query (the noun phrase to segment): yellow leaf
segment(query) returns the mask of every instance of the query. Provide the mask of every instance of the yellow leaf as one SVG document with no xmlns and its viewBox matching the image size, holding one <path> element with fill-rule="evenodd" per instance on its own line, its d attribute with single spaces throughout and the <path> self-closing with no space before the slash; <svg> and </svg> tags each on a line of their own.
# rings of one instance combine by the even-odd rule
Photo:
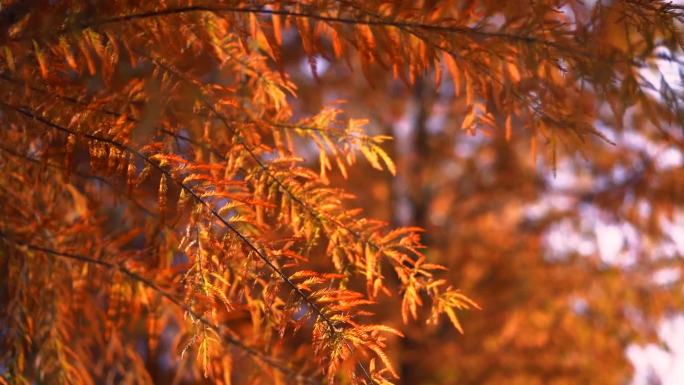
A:
<svg viewBox="0 0 684 385">
<path fill-rule="evenodd" d="M 465 117 L 462 123 L 461 128 L 467 130 L 471 128 L 475 121 L 476 117 L 476 113 L 474 109 L 471 109 L 471 110 Z"/>
<path fill-rule="evenodd" d="M 250 24 L 251 28 L 252 36 L 255 40 L 259 49 L 263 50 L 271 59 L 276 60 L 276 56 L 268 40 L 263 32 L 255 14 L 250 14 Z"/>
<path fill-rule="evenodd" d="M 66 187 L 70 194 L 71 194 L 74 205 L 75 210 L 80 217 L 87 217 L 88 213 L 87 200 L 83 194 L 71 184 L 67 184 Z"/>
<path fill-rule="evenodd" d="M 274 36 L 275 40 L 279 46 L 282 46 L 282 31 L 281 20 L 280 15 L 274 14 L 271 17 L 272 21 Z"/>
<path fill-rule="evenodd" d="M 454 90 L 454 95 L 459 95 L 461 87 L 461 75 L 459 70 L 453 57 L 449 54 L 445 52 L 443 55 L 444 62 L 450 75 L 452 79 Z"/>
<path fill-rule="evenodd" d="M 9 68 L 11 72 L 15 72 L 16 69 L 13 55 L 9 47 L 7 46 L 3 46 L 4 56 L 5 54 L 5 59 Z"/>
<path fill-rule="evenodd" d="M 376 254 L 371 248 L 370 244 L 366 241 L 365 248 L 366 269 L 365 273 L 367 282 L 367 290 L 369 293 L 369 295 L 373 295 L 373 280 L 376 264 L 377 263 Z"/>
<path fill-rule="evenodd" d="M 373 147 L 375 151 L 382 159 L 388 169 L 392 175 L 396 175 L 396 167 L 392 159 L 388 155 L 381 147 L 377 146 L 373 146 Z"/>
<path fill-rule="evenodd" d="M 36 59 L 39 65 L 41 75 L 44 79 L 48 77 L 48 71 L 47 66 L 44 55 L 40 49 L 36 41 L 34 40 L 33 39 L 34 50 L 36 57 Z"/>
<path fill-rule="evenodd" d="M 343 49 L 343 44 L 341 39 L 336 29 L 332 28 L 331 37 L 333 47 L 333 51 L 335 55 L 336 58 L 341 58 L 344 52 Z"/>
<path fill-rule="evenodd" d="M 513 63 L 508 62 L 506 66 L 508 74 L 513 82 L 516 83 L 520 82 L 521 78 L 521 76 L 517 66 Z"/>
<path fill-rule="evenodd" d="M 381 348 L 381 347 L 376 344 L 372 343 L 373 344 L 367 344 L 368 346 L 381 360 L 390 373 L 394 378 L 399 378 L 398 374 L 397 373 L 393 367 L 390 360 L 386 354 Z"/>
<path fill-rule="evenodd" d="M 67 40 L 63 35 L 59 40 L 59 45 L 66 60 L 68 65 L 75 71 L 78 67 L 73 55 L 71 48 Z"/>
<path fill-rule="evenodd" d="M 473 105 L 474 99 L 475 98 L 474 89 L 473 79 L 469 76 L 467 72 L 464 73 L 464 74 L 466 81 L 465 90 L 466 88 L 466 106 L 470 106 Z"/>
<path fill-rule="evenodd" d="M 378 170 L 383 170 L 383 169 L 379 162 L 378 155 L 373 151 L 367 147 L 361 145 L 360 150 L 364 156 L 368 161 L 371 165 L 374 168 Z"/>
<path fill-rule="evenodd" d="M 506 141 L 510 141 L 512 133 L 512 119 L 511 115 L 509 115 L 506 117 L 505 124 L 505 139 Z"/>
<path fill-rule="evenodd" d="M 451 322 L 458 331 L 462 334 L 464 333 L 463 329 L 453 309 L 449 307 L 446 307 L 444 311 L 445 311 Z"/>
<path fill-rule="evenodd" d="M 85 39 L 79 39 L 79 47 L 85 58 L 88 69 L 91 75 L 96 75 L 96 69 L 94 60 L 91 54 L 91 52 Z M 132 53 L 129 57 L 133 58 Z"/>
</svg>

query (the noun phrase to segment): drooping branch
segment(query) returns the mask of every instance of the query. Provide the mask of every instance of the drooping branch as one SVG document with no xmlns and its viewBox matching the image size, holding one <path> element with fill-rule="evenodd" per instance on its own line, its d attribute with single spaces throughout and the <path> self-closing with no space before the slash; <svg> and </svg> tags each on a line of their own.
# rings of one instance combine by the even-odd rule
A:
<svg viewBox="0 0 684 385">
<path fill-rule="evenodd" d="M 367 242 L 378 251 L 380 246 L 338 220 L 318 211 L 291 190 L 278 178 L 270 172 L 268 168 L 257 156 L 254 151 L 242 138 L 238 137 L 240 145 L 244 148 L 262 171 L 278 185 L 279 189 L 293 201 L 305 210 L 323 227 L 323 221 L 325 220 L 346 231 L 356 239 L 363 242 Z M 0 79 L 11 83 L 28 87 L 32 90 L 69 103 L 87 108 L 103 114 L 118 118 L 124 117 L 127 121 L 139 123 L 138 119 L 109 109 L 95 108 L 90 108 L 87 103 L 66 95 L 62 95 L 22 82 L 0 72 Z M 219 159 L 226 161 L 226 156 L 215 148 L 173 131 L 159 127 L 160 132 L 199 147 L 210 152 Z M 186 82 L 190 85 L 195 86 L 194 82 L 178 71 L 157 60 L 153 62 L 160 68 Z M 202 95 L 202 101 L 212 114 L 218 118 L 226 128 L 231 128 L 226 117 L 218 111 Z M 272 125 L 280 128 L 301 129 L 300 126 L 271 122 Z M 317 130 L 317 127 L 304 127 L 304 129 Z"/>
<path fill-rule="evenodd" d="M 8 39 L 12 42 L 23 41 L 34 39 L 49 38 L 73 32 L 115 24 L 147 19 L 202 12 L 221 13 L 228 13 L 270 15 L 299 18 L 305 18 L 313 20 L 336 24 L 395 27 L 402 29 L 416 29 L 464 35 L 476 38 L 494 38 L 517 42 L 542 45 L 565 51 L 568 48 L 554 42 L 541 39 L 533 36 L 512 34 L 503 32 L 485 31 L 479 28 L 433 24 L 383 19 L 369 19 L 335 16 L 284 9 L 268 9 L 261 7 L 243 7 L 212 5 L 194 5 L 139 12 L 91 21 L 81 21 L 52 32 L 43 32 L 36 34 L 21 35 Z"/>
<path fill-rule="evenodd" d="M 278 186 L 279 190 L 293 202 L 306 211 L 318 224 L 324 231 L 326 227 L 326 222 L 348 234 L 356 241 L 369 248 L 375 253 L 381 252 L 384 248 L 372 239 L 371 235 L 356 230 L 337 218 L 319 210 L 309 203 L 305 197 L 301 197 L 286 185 L 282 180 L 272 173 L 268 166 L 264 164 L 255 152 L 234 129 L 229 118 L 213 107 L 201 86 L 194 79 L 156 58 L 152 57 L 146 53 L 137 51 L 139 55 L 145 57 L 161 70 L 178 79 L 196 89 L 203 105 L 208 109 L 211 114 L 230 130 L 236 132 L 238 143 L 242 146 L 264 174 Z M 139 122 L 136 118 L 106 108 L 92 107 L 87 103 L 72 97 L 57 94 L 32 85 L 27 85 L 31 89 L 57 99 L 81 106 L 99 113 L 125 119 L 132 122 Z M 165 128 L 159 127 L 159 132 L 200 147 L 210 152 L 219 159 L 226 160 L 223 153 L 211 146 Z M 406 260 L 399 261 L 393 258 L 388 258 L 396 269 L 406 270 L 406 274 L 414 267 L 415 261 L 406 265 Z M 23 83 L 6 75 L 0 74 L 0 79 L 17 84 Z M 421 270 L 416 270 L 415 275 L 427 278 L 431 277 Z M 331 245 L 338 244 L 344 242 L 330 237 Z"/>
<path fill-rule="evenodd" d="M 0 150 L 5 152 L 10 155 L 23 160 L 27 161 L 31 163 L 45 165 L 49 167 L 61 170 L 66 170 L 68 169 L 62 165 L 49 162 L 44 162 L 40 160 L 18 152 L 0 145 Z M 116 186 L 108 180 L 102 177 L 77 171 L 67 170 L 72 174 L 80 178 L 93 180 L 103 184 L 114 190 L 116 189 Z M 155 216 L 156 214 L 149 210 L 141 203 L 132 197 L 126 194 L 121 194 L 131 201 L 134 206 L 149 216 Z"/>
<path fill-rule="evenodd" d="M 174 178 L 172 174 L 150 158 L 139 151 L 115 140 L 91 134 L 77 132 L 46 119 L 25 108 L 12 105 L 1 101 L 0 104 L 6 108 L 64 133 L 108 144 L 133 155 L 155 168 L 167 178 L 175 183 L 199 204 L 203 206 L 209 213 L 221 223 L 252 251 L 257 255 L 259 259 L 278 275 L 280 279 L 296 293 L 326 325 L 331 336 L 335 336 L 340 333 L 335 324 L 309 296 L 305 293 L 261 250 L 244 234 L 222 217 L 218 213 L 207 201 L 203 199 L 189 186 L 178 179 Z M 375 384 L 368 371 L 362 363 L 357 361 L 357 365 L 370 383 Z M 344 341 L 349 348 L 348 342 Z"/>
<path fill-rule="evenodd" d="M 322 224 L 320 214 L 301 200 L 290 191 L 279 178 L 272 174 L 250 146 L 238 135 L 238 142 L 247 152 L 265 174 L 276 183 L 279 188 L 288 195 L 301 206 L 307 210 Z M 284 281 L 309 305 L 316 314 L 324 320 L 328 327 L 331 335 L 335 335 L 339 333 L 335 325 L 329 317 L 324 314 L 314 302 L 309 299 L 307 295 L 274 265 L 272 265 L 268 259 L 258 254 L 275 272 L 279 274 Z M 204 96 L 203 90 L 199 90 L 202 103 L 208 108 L 215 117 L 221 121 L 225 128 L 230 130 L 232 128 L 227 118 L 216 109 Z M 171 74 L 186 82 L 190 85 L 194 85 L 194 83 L 175 70 L 156 58 L 148 56 L 155 64 Z M 371 385 L 375 384 L 368 370 L 362 362 L 356 362 L 357 366 Z M 343 224 L 337 224 L 351 233 L 360 236 L 355 232 Z M 344 340 L 344 344 L 350 351 L 354 350 L 348 341 Z M 244 239 L 252 249 L 256 250 L 248 240 Z M 241 234 L 233 230 L 239 237 L 244 238 Z"/>
<path fill-rule="evenodd" d="M 298 381 L 314 385 L 320 385 L 320 382 L 310 377 L 303 376 L 272 357 L 265 354 L 255 348 L 249 346 L 234 336 L 230 335 L 227 329 L 221 325 L 215 324 L 202 315 L 198 313 L 184 303 L 174 295 L 161 288 L 153 281 L 127 268 L 121 264 L 118 264 L 77 254 L 62 252 L 17 239 L 12 236 L 0 231 L 0 238 L 4 239 L 8 244 L 12 244 L 16 247 L 25 247 L 31 250 L 40 252 L 61 258 L 99 266 L 103 268 L 121 273 L 133 281 L 141 284 L 151 289 L 159 295 L 169 301 L 206 327 L 217 333 L 225 343 L 236 347 L 242 351 L 276 369 L 289 377 L 294 378 Z"/>
</svg>

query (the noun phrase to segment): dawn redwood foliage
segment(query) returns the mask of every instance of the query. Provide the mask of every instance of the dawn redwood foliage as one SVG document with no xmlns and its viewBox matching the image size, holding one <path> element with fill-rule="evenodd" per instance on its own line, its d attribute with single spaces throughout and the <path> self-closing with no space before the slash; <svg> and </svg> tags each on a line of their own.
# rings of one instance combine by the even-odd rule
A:
<svg viewBox="0 0 684 385">
<path fill-rule="evenodd" d="M 676 61 L 684 40 L 681 30 L 682 8 L 665 1 L 624 0 L 588 5 L 580 1 L 339 1 L 190 1 L 7 1 L 0 7 L 0 203 L 0 354 L 1 382 L 89 384 L 110 383 L 322 383 L 393 384 L 399 376 L 387 347 L 402 335 L 402 323 L 382 322 L 391 298 L 399 298 L 396 311 L 408 329 L 417 321 L 435 323 L 445 320 L 462 333 L 459 311 L 480 307 L 445 278 L 444 268 L 427 258 L 416 227 L 394 228 L 368 217 L 354 205 L 354 195 L 332 182 L 353 177 L 352 169 L 361 161 L 393 175 L 397 169 L 386 149 L 389 137 L 371 133 L 366 120 L 347 117 L 341 103 L 331 103 L 313 115 L 303 115 L 298 108 L 298 90 L 283 61 L 285 42 L 298 39 L 315 78 L 320 56 L 360 69 L 372 87 L 380 70 L 411 86 L 419 82 L 448 83 L 465 107 L 459 129 L 512 140 L 513 132 L 528 141 L 530 158 L 544 157 L 554 169 L 559 152 L 580 150 L 592 138 L 608 141 L 594 123 L 607 105 L 616 126 L 621 125 L 627 109 L 636 105 L 663 135 L 671 135 L 666 126 L 682 121 L 681 91 L 661 74 L 654 85 L 644 71 L 659 72 L 654 60 Z"/>
</svg>

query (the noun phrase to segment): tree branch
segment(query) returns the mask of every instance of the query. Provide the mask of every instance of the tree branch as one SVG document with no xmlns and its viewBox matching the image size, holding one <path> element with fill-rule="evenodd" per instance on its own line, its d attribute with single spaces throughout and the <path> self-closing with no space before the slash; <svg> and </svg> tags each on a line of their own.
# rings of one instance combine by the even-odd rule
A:
<svg viewBox="0 0 684 385">
<path fill-rule="evenodd" d="M 117 264 L 106 261 L 77 254 L 62 252 L 19 240 L 0 231 L 0 237 L 6 240 L 7 242 L 16 246 L 22 246 L 32 250 L 48 254 L 65 259 L 74 260 L 83 263 L 96 265 L 110 270 L 119 272 L 136 282 L 140 283 L 154 291 L 175 305 L 205 326 L 215 332 L 222 338 L 225 343 L 235 346 L 243 351 L 285 374 L 285 375 L 306 383 L 319 385 L 320 383 L 312 378 L 303 376 L 271 357 L 247 345 L 235 337 L 230 335 L 223 326 L 215 324 L 210 321 L 202 315 L 196 312 L 171 293 L 167 292 L 151 280 L 125 267 L 121 264 Z"/>
<path fill-rule="evenodd" d="M 238 141 L 267 176 L 273 180 L 283 192 L 284 192 L 299 205 L 310 212 L 322 225 L 321 218 L 314 209 L 310 207 L 288 189 L 280 179 L 273 175 L 262 161 L 257 156 L 252 148 L 243 140 L 241 136 L 237 135 Z M 286 283 L 297 292 L 300 297 L 310 306 L 315 313 L 325 321 L 329 328 L 331 334 L 337 334 L 339 333 L 333 322 L 325 315 L 322 312 L 314 302 L 310 300 L 306 294 L 289 280 L 290 279 L 280 272 L 277 267 L 271 264 L 266 258 L 262 257 L 265 262 L 284 279 Z M 203 90 L 200 88 L 200 98 L 202 102 L 212 113 L 215 117 L 219 119 L 226 128 L 230 130 L 232 129 L 226 117 L 222 114 L 205 98 Z M 174 76 L 179 78 L 189 84 L 194 86 L 194 82 L 187 78 L 177 71 L 161 62 L 156 58 L 146 55 L 151 60 L 158 66 Z M 371 385 L 376 385 L 370 374 L 368 370 L 362 362 L 356 361 L 357 366 Z M 360 235 L 343 224 L 337 223 L 341 227 L 360 238 Z M 344 344 L 351 352 L 355 349 L 344 339 Z M 235 231 L 238 236 L 245 238 Z"/>
<path fill-rule="evenodd" d="M 45 163 L 40 160 L 15 151 L 0 145 L 0 149 L 10 155 L 36 164 L 44 164 L 50 167 L 62 170 L 67 170 L 63 165 L 46 162 Z M 88 174 L 77 171 L 69 171 L 79 178 L 95 180 L 108 186 L 112 189 L 116 191 L 115 185 L 106 179 L 96 175 Z M 156 214 L 152 212 L 139 202 L 133 198 L 125 194 L 124 194 L 138 209 L 150 216 L 155 216 Z"/>
<path fill-rule="evenodd" d="M 236 227 L 232 225 L 222 217 L 218 213 L 211 205 L 194 192 L 189 186 L 173 177 L 171 173 L 149 158 L 137 150 L 111 139 L 87 133 L 80 133 L 59 125 L 49 120 L 42 117 L 23 107 L 18 107 L 1 101 L 0 104 L 28 118 L 32 119 L 57 130 L 69 134 L 79 136 L 95 141 L 106 143 L 134 155 L 152 166 L 185 191 L 198 203 L 205 207 L 209 213 L 233 233 L 253 252 L 257 255 L 259 259 L 278 275 L 283 282 L 288 286 L 310 307 L 315 314 L 325 322 L 331 334 L 338 334 L 339 332 L 331 319 L 323 313 L 320 307 L 312 300 L 277 266 L 270 259 L 266 254 L 257 247 L 253 241 L 239 231 Z M 364 367 L 363 371 L 371 383 L 374 384 L 374 382 Z"/>
<path fill-rule="evenodd" d="M 239 7 L 215 5 L 193 5 L 140 12 L 85 22 L 78 22 L 55 31 L 12 37 L 8 40 L 14 42 L 53 37 L 73 32 L 115 24 L 139 20 L 200 12 L 223 13 L 234 13 L 266 15 L 273 15 L 298 18 L 305 18 L 333 24 L 360 25 L 394 27 L 404 29 L 417 29 L 450 33 L 482 38 L 495 38 L 518 42 L 543 45 L 568 51 L 568 48 L 554 42 L 541 39 L 532 36 L 511 34 L 503 32 L 484 31 L 477 28 L 412 22 L 381 19 L 359 19 L 348 17 L 330 16 L 321 14 L 281 9 L 268 9 L 256 7 Z"/>
</svg>

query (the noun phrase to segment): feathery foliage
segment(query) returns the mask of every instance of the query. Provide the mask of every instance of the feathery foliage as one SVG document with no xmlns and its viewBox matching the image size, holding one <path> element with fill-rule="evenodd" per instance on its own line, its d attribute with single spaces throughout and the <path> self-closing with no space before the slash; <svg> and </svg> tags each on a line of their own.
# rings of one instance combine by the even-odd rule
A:
<svg viewBox="0 0 684 385">
<path fill-rule="evenodd" d="M 196 1 L 135 2 L 11 1 L 1 7 L 0 109 L 3 122 L 0 132 L 0 266 L 6 278 L 1 293 L 0 365 L 6 368 L 5 383 L 138 383 L 200 381 L 203 377 L 214 383 L 315 383 L 392 384 L 400 375 L 386 346 L 401 335 L 400 324 L 384 324 L 374 314 L 395 296 L 403 323 L 444 321 L 463 333 L 459 313 L 480 306 L 443 278 L 445 268 L 427 258 L 416 227 L 396 228 L 368 217 L 355 206 L 355 196 L 333 182 L 350 178 L 360 162 L 393 175 L 398 169 L 387 151 L 388 136 L 371 132 L 365 119 L 351 118 L 336 101 L 309 115 L 301 113 L 299 89 L 287 73 L 285 43 L 298 39 L 314 77 L 318 77 L 318 56 L 351 63 L 374 87 L 380 70 L 412 86 L 430 74 L 437 84 L 448 84 L 464 103 L 460 130 L 526 138 L 533 160 L 542 150 L 555 170 L 559 150 L 579 151 L 591 137 L 609 141 L 594 124 L 604 103 L 610 106 L 615 122 L 622 122 L 627 108 L 637 105 L 664 134 L 668 123 L 682 121 L 681 91 L 662 76 L 661 85 L 652 85 L 642 70 L 660 58 L 673 60 L 682 47 L 682 8 L 664 1 L 626 0 L 589 7 L 578 1 L 539 1 L 523 6 L 517 1 L 360 2 L 339 0 L 278 2 Z M 150 363 L 165 361 L 165 370 Z"/>
</svg>

